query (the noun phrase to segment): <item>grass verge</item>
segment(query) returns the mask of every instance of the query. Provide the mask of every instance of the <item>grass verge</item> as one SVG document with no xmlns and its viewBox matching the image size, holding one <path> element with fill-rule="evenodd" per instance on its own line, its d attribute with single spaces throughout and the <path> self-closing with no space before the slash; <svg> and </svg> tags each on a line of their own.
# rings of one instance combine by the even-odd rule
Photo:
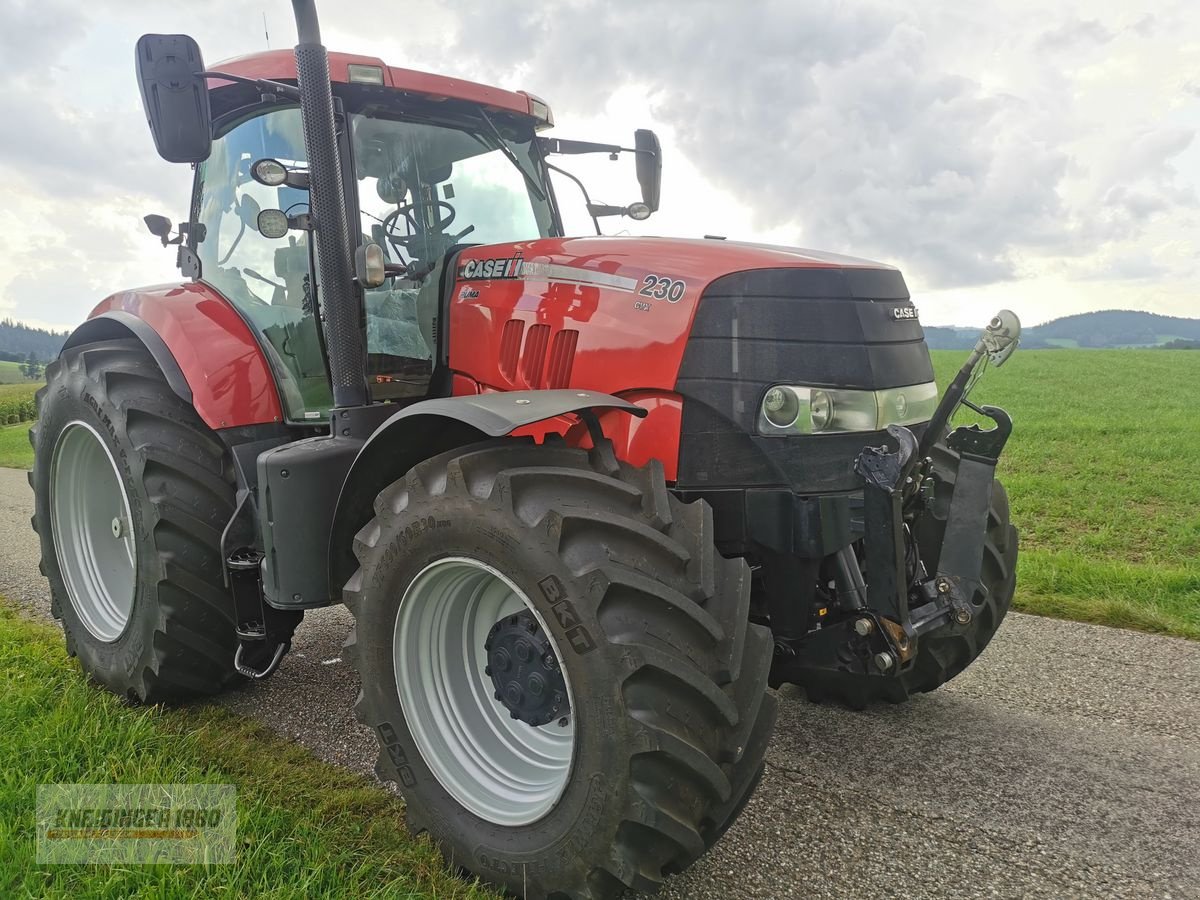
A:
<svg viewBox="0 0 1200 900">
<path fill-rule="evenodd" d="M 31 469 L 33 465 L 33 451 L 29 441 L 28 433 L 33 423 L 0 427 L 0 467 L 23 469 Z"/>
<path fill-rule="evenodd" d="M 496 898 L 495 893 L 452 876 L 428 840 L 412 838 L 403 827 L 403 802 L 363 779 L 315 759 L 306 751 L 257 725 L 213 706 L 134 708 L 90 685 L 67 655 L 58 629 L 24 619 L 0 603 L 0 839 L 0 896 L 15 897 L 280 897 Z M 110 865 L 38 867 L 35 862 L 34 805 L 38 783 L 232 783 L 238 790 L 238 856 L 236 864 L 221 866 Z"/>
</svg>

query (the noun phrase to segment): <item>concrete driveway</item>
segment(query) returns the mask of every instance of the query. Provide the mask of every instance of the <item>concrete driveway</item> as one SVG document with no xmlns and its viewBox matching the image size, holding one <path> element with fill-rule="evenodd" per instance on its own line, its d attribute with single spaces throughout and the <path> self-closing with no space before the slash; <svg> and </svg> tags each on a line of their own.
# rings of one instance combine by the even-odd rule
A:
<svg viewBox="0 0 1200 900">
<path fill-rule="evenodd" d="M 977 665 L 947 687 L 902 706 L 884 706 L 862 713 L 809 705 L 796 690 L 785 689 L 765 779 L 740 820 L 704 860 L 671 882 L 664 896 L 673 898 L 1088 897 L 1200 897 L 1200 643 L 1013 614 Z M 236 691 L 219 701 L 310 748 L 316 755 L 372 777 L 375 739 L 356 724 L 350 710 L 358 685 L 340 657 L 351 617 L 341 607 L 309 613 L 281 670 L 269 681 Z M 48 617 L 48 590 L 37 569 L 38 549 L 29 525 L 32 498 L 24 472 L 0 469 L 0 594 Z"/>
</svg>

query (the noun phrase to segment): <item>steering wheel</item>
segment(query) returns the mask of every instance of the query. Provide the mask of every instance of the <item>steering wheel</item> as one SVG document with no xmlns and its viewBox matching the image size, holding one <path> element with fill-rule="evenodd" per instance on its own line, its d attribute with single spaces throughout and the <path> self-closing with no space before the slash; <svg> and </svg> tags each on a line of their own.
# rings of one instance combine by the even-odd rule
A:
<svg viewBox="0 0 1200 900">
<path fill-rule="evenodd" d="M 443 233 L 448 226 L 456 219 L 456 209 L 445 200 L 420 200 L 399 206 L 384 218 L 382 226 L 388 240 L 394 247 L 411 255 L 410 248 L 411 242 L 418 238 L 424 238 L 427 226 L 423 225 L 413 213 L 417 210 L 432 210 L 436 219 L 432 227 Z M 406 235 L 398 235 L 393 233 L 402 215 L 411 232 Z M 448 211 L 448 215 L 443 219 L 440 214 L 443 207 Z"/>
<path fill-rule="evenodd" d="M 244 194 L 240 197 L 234 196 L 234 210 L 239 221 L 239 228 L 238 232 L 224 256 L 218 260 L 217 265 L 222 266 L 226 264 L 240 243 L 248 226 L 257 232 L 257 220 L 262 208 L 251 194 Z"/>
</svg>

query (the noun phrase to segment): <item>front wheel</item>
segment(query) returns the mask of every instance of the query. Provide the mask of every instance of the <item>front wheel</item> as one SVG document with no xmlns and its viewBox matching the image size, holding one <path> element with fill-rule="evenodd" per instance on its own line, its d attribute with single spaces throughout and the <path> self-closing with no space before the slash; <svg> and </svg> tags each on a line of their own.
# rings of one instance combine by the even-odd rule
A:
<svg viewBox="0 0 1200 900">
<path fill-rule="evenodd" d="M 757 780 L 775 712 L 775 698 L 765 692 L 771 638 L 765 629 L 748 624 L 749 572 L 743 560 L 723 560 L 713 548 L 711 510 L 702 503 L 684 504 L 669 495 L 658 464 L 639 469 L 615 463 L 608 448 L 590 452 L 509 439 L 452 451 L 423 463 L 378 496 L 374 519 L 358 535 L 355 548 L 361 567 L 345 591 L 357 624 L 348 655 L 363 680 L 356 712 L 376 732 L 381 748 L 377 772 L 400 786 L 408 804 L 410 824 L 433 835 L 449 861 L 525 897 L 609 898 L 629 887 L 650 891 L 700 856 L 736 817 Z"/>
</svg>

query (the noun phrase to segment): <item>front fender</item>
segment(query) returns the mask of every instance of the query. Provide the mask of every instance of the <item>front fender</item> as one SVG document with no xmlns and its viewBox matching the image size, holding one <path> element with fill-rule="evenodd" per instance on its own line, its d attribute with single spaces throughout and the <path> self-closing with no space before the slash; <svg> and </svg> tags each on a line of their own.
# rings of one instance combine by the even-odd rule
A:
<svg viewBox="0 0 1200 900">
<path fill-rule="evenodd" d="M 646 416 L 648 410 L 617 397 L 594 391 L 558 389 L 554 390 L 483 393 L 425 400 L 405 407 L 371 431 L 344 477 L 329 536 L 329 596 L 335 599 L 357 567 L 353 552 L 353 536 L 371 517 L 374 500 L 378 493 L 421 461 L 446 451 L 492 437 L 500 437 L 547 419 L 594 410 L 620 411 L 639 418 Z"/>
</svg>

